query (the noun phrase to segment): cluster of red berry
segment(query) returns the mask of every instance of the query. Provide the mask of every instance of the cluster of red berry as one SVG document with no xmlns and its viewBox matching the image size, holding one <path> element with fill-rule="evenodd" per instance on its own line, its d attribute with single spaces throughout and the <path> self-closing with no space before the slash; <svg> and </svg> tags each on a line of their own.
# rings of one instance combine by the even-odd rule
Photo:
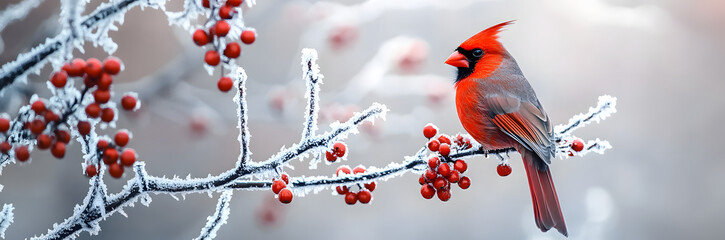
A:
<svg viewBox="0 0 725 240">
<path fill-rule="evenodd" d="M 86 91 L 96 87 L 93 92 L 94 102 L 86 107 L 85 112 L 91 118 L 100 118 L 105 122 L 113 121 L 115 114 L 113 109 L 109 107 L 101 108 L 110 101 L 111 95 L 110 88 L 113 81 L 112 75 L 118 74 L 121 69 L 121 62 L 116 58 L 110 57 L 102 62 L 92 57 L 86 61 L 79 59 L 75 59 L 71 62 L 64 65 L 61 70 L 52 74 L 50 82 L 55 88 L 64 88 L 68 83 L 68 77 L 83 77 Z M 71 136 L 66 118 L 70 116 L 70 112 L 58 114 L 61 109 L 54 110 L 48 107 L 42 98 L 31 103 L 31 111 L 35 114 L 22 123 L 23 128 L 29 131 L 31 137 L 35 137 L 38 148 L 42 150 L 49 149 L 54 157 L 61 159 L 65 156 L 66 146 L 71 141 Z M 19 145 L 14 147 L 15 151 L 15 158 L 22 162 L 29 160 L 29 151 L 27 146 Z M 129 94 L 121 99 L 121 104 L 124 109 L 131 110 L 136 109 L 137 99 Z M 88 135 L 91 130 L 91 124 L 86 121 L 79 121 L 77 125 L 78 131 L 83 135 Z M 10 128 L 10 120 L 6 118 L 0 118 L 0 131 L 4 136 Z M 4 142 L 0 142 L 0 153 L 7 154 L 14 148 L 7 140 L 7 135 Z"/>
<path fill-rule="evenodd" d="M 85 108 L 86 115 L 91 119 L 99 118 L 104 122 L 108 123 L 114 120 L 115 116 L 114 110 L 106 105 L 110 101 L 111 95 L 110 89 L 113 82 L 112 75 L 117 75 L 121 68 L 121 63 L 117 58 L 109 57 L 102 64 L 98 59 L 92 58 L 85 61 L 81 59 L 75 59 L 70 63 L 66 63 L 60 72 L 54 74 L 51 81 L 55 87 L 63 87 L 66 83 L 67 76 L 74 77 L 83 77 L 86 89 L 96 88 L 92 93 L 95 102 L 90 104 Z M 121 106 L 126 110 L 134 110 L 137 105 L 137 99 L 131 95 L 124 95 L 121 100 Z M 78 127 L 79 131 L 86 136 L 90 130 L 90 123 L 79 120 Z"/>
<path fill-rule="evenodd" d="M 336 190 L 339 195 L 344 195 L 345 202 L 349 205 L 354 205 L 358 201 L 363 204 L 369 203 L 372 199 L 372 191 L 374 191 L 376 187 L 376 183 L 374 182 L 366 183 L 361 186 L 357 183 L 358 191 L 356 192 L 352 191 L 350 186 L 340 186 L 336 187 Z M 362 166 L 358 166 L 351 170 L 349 166 L 340 166 L 336 171 L 336 176 L 341 176 L 353 174 L 364 174 L 367 170 Z"/>
<path fill-rule="evenodd" d="M 327 151 L 326 152 L 326 160 L 330 162 L 335 162 L 339 158 L 341 158 L 345 156 L 346 152 L 346 146 L 344 143 L 340 142 L 336 142 L 331 150 Z"/>
<path fill-rule="evenodd" d="M 289 184 L 289 176 L 286 174 L 282 174 L 280 179 L 275 179 L 273 182 L 272 187 L 272 191 L 279 196 L 278 197 L 278 198 L 281 203 L 287 204 L 291 202 L 293 198 L 293 194 L 289 188 L 287 188 L 287 184 Z"/>
<path fill-rule="evenodd" d="M 214 49 L 206 52 L 203 60 L 210 66 L 217 66 L 221 61 L 221 56 L 219 52 L 221 48 L 219 39 L 226 37 L 231 29 L 231 25 L 225 20 L 232 19 L 240 11 L 242 0 L 227 0 L 224 5 L 220 6 L 217 11 L 212 11 L 212 16 L 209 17 L 209 20 L 216 20 L 216 23 L 208 29 L 198 29 L 194 32 L 192 37 L 194 42 L 199 46 L 204 46 L 211 43 Z M 239 43 L 233 41 L 226 44 L 222 51 L 223 55 L 227 58 L 226 62 L 230 59 L 234 59 L 240 56 L 241 50 Z M 223 92 L 229 91 L 233 86 L 233 82 L 230 77 L 222 76 L 219 80 L 217 84 L 218 89 Z M 252 44 L 256 38 L 256 33 L 252 30 L 244 30 L 240 36 L 240 40 L 245 44 Z M 216 10 L 216 6 L 212 6 L 208 0 L 203 0 L 202 3 L 204 7 Z M 214 41 L 216 36 L 216 41 Z"/>
<path fill-rule="evenodd" d="M 451 183 L 457 183 L 461 189 L 465 189 L 469 188 L 471 183 L 469 178 L 461 175 L 467 170 L 467 163 L 463 160 L 453 160 L 449 158 L 451 151 L 451 144 L 456 151 L 471 148 L 470 140 L 460 135 L 455 136 L 455 142 L 451 142 L 450 138 L 442 133 L 438 138 L 434 138 L 437 134 L 438 130 L 436 126 L 429 124 L 423 128 L 423 133 L 426 138 L 430 139 L 427 145 L 429 150 L 433 152 L 438 152 L 439 156 L 433 156 L 428 161 L 428 168 L 426 172 L 420 176 L 419 181 L 421 185 L 421 195 L 426 199 L 431 199 L 437 193 L 438 198 L 442 201 L 448 201 L 451 196 Z"/>
<path fill-rule="evenodd" d="M 136 152 L 131 148 L 125 148 L 130 139 L 130 134 L 124 130 L 120 130 L 115 135 L 112 143 L 105 139 L 100 139 L 97 143 L 96 147 L 99 152 L 104 164 L 108 167 L 109 174 L 115 178 L 120 178 L 124 172 L 124 166 L 129 167 L 133 165 L 137 157 Z M 98 168 L 92 164 L 88 164 L 86 168 L 86 175 L 92 177 L 96 175 L 100 166 Z"/>
</svg>

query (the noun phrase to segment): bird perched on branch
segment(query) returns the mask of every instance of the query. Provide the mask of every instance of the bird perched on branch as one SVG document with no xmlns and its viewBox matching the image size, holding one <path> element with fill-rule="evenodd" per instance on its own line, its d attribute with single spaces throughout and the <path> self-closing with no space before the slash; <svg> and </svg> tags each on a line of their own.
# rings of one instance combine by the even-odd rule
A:
<svg viewBox="0 0 725 240">
<path fill-rule="evenodd" d="M 463 42 L 445 62 L 457 68 L 457 77 L 455 81 L 456 93 L 456 105 L 459 118 L 466 131 L 486 149 L 500 149 L 513 147 L 521 154 L 526 171 L 532 198 L 535 221 L 538 228 L 544 232 L 554 228 L 564 235 L 568 235 L 567 230 L 549 168 L 555 149 L 552 139 L 552 126 L 546 113 L 537 98 L 535 93 L 514 59 L 498 40 L 498 34 L 503 27 L 513 22 L 509 21 L 491 27 L 482 31 Z"/>
</svg>

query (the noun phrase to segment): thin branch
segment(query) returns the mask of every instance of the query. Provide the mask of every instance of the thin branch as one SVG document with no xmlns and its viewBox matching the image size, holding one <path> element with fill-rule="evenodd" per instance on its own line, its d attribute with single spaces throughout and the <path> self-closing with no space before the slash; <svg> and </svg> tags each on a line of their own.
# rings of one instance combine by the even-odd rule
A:
<svg viewBox="0 0 725 240">
<path fill-rule="evenodd" d="M 39 69 L 47 61 L 48 57 L 52 55 L 74 39 L 67 32 L 63 32 L 52 39 L 47 39 L 45 43 L 38 45 L 29 52 L 24 54 L 20 54 L 16 60 L 5 64 L 0 69 L 0 91 L 12 83 L 17 79 L 25 75 L 32 69 Z M 82 27 L 81 31 L 89 31 L 103 20 L 116 16 L 116 14 L 129 9 L 133 7 L 141 5 L 141 0 L 123 0 L 111 5 L 97 10 L 90 15 L 84 18 L 80 25 Z"/>
<path fill-rule="evenodd" d="M 245 87 L 247 76 L 243 68 L 239 67 L 234 71 L 234 79 L 237 84 L 237 93 L 233 100 L 237 103 L 238 128 L 240 132 L 238 138 L 240 145 L 240 153 L 236 168 L 238 172 L 241 172 L 246 166 L 250 158 L 250 152 L 249 148 L 250 134 L 247 125 L 248 118 L 247 114 L 246 91 Z"/>
<path fill-rule="evenodd" d="M 216 236 L 217 232 L 222 225 L 226 223 L 229 215 L 229 207 L 233 192 L 234 191 L 228 190 L 223 192 L 218 201 L 216 208 L 215 213 L 207 218 L 207 222 L 205 226 L 201 231 L 200 235 L 197 239 L 203 240 L 214 239 Z"/>
<path fill-rule="evenodd" d="M 5 232 L 8 228 L 13 222 L 14 221 L 14 217 L 13 210 L 14 208 L 12 204 L 4 204 L 4 205 L 1 212 L 0 210 L 0 237 L 4 239 L 5 237 Z"/>
<path fill-rule="evenodd" d="M 319 86 L 321 83 L 323 77 L 320 73 L 319 67 L 316 62 L 318 57 L 316 51 L 311 49 L 303 49 L 302 52 L 303 55 L 301 63 L 304 74 L 303 78 L 306 82 L 307 90 L 305 95 L 308 99 L 308 104 L 306 108 L 305 121 L 302 136 L 303 140 L 311 137 L 317 129 L 317 121 L 319 109 L 319 103 L 318 98 L 320 89 Z"/>
</svg>

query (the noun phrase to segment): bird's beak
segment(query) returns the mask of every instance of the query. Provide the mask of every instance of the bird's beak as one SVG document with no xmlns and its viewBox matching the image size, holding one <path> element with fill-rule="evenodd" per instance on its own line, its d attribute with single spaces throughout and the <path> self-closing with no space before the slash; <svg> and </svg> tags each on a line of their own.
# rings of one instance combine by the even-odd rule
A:
<svg viewBox="0 0 725 240">
<path fill-rule="evenodd" d="M 445 62 L 445 63 L 455 67 L 464 68 L 468 68 L 469 66 L 469 62 L 466 57 L 459 52 L 458 51 L 454 51 Z"/>
</svg>

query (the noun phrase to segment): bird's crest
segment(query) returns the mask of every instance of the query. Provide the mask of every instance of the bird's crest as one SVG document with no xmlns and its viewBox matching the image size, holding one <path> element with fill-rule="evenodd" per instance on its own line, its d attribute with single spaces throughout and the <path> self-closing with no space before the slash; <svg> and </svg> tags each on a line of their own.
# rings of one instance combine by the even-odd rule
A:
<svg viewBox="0 0 725 240">
<path fill-rule="evenodd" d="M 502 29 L 504 27 L 515 22 L 512 20 L 495 25 L 484 30 L 475 35 L 468 39 L 459 46 L 464 49 L 469 50 L 475 48 L 497 48 L 501 46 L 501 44 L 498 40 L 498 34 Z"/>
</svg>

